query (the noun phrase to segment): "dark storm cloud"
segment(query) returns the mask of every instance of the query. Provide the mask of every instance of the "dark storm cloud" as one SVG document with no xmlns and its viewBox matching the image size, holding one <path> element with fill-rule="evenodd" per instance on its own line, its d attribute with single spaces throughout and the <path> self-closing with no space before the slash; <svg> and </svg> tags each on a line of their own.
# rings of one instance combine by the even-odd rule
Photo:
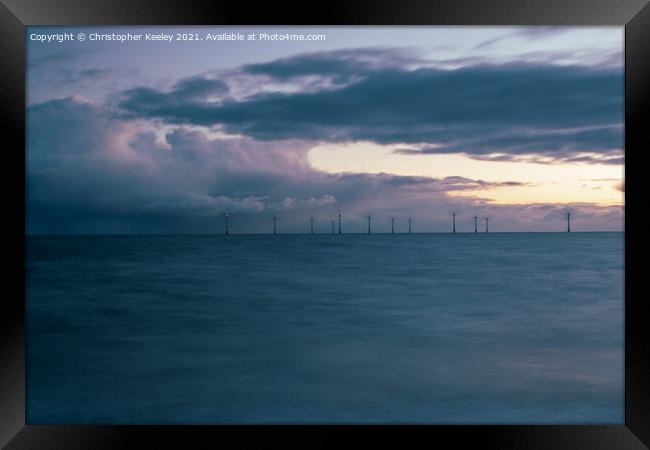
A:
<svg viewBox="0 0 650 450">
<path fill-rule="evenodd" d="M 30 233 L 147 232 L 220 232 L 224 212 L 231 212 L 237 232 L 267 232 L 272 215 L 280 216 L 283 231 L 302 231 L 310 217 L 316 217 L 318 226 L 328 225 L 340 211 L 344 212 L 346 232 L 363 231 L 365 215 L 371 214 L 377 219 L 377 231 L 389 226 L 389 217 L 412 217 L 421 230 L 446 229 L 451 209 L 469 224 L 474 214 L 494 214 L 494 226 L 512 230 L 527 226 L 527 220 L 545 220 L 553 227 L 549 214 L 563 206 L 553 205 L 540 211 L 519 205 L 498 205 L 470 196 L 472 189 L 481 191 L 523 185 L 512 181 L 493 182 L 457 176 L 440 178 L 359 173 L 324 173 L 311 168 L 306 157 L 311 143 L 296 141 L 263 142 L 250 139 L 215 139 L 198 130 L 177 126 L 159 135 L 146 126 L 111 117 L 102 107 L 80 98 L 66 98 L 28 107 L 28 228 Z M 621 212 L 615 208 L 583 205 L 581 218 L 591 227 L 616 228 Z M 463 192 L 466 197 L 453 197 L 453 192 Z"/>
<path fill-rule="evenodd" d="M 452 153 L 465 153 L 475 159 L 491 161 L 526 161 L 544 164 L 580 162 L 600 164 L 623 164 L 622 146 L 623 132 L 622 126 L 617 125 L 611 126 L 604 125 L 600 127 L 591 127 L 567 129 L 537 130 L 533 128 L 511 129 L 506 132 L 496 131 L 492 134 L 487 130 L 479 137 L 460 139 L 445 146 L 410 148 L 398 148 L 393 153 L 410 155 Z M 473 150 L 468 153 L 467 148 Z"/>
<path fill-rule="evenodd" d="M 214 94 L 224 94 L 228 92 L 228 86 L 223 82 L 218 80 L 196 77 L 182 80 L 173 86 L 173 91 L 176 96 L 182 99 L 195 99 Z"/>
<path fill-rule="evenodd" d="M 155 111 L 162 115 L 172 114 L 177 110 L 182 110 L 189 105 L 199 106 L 201 102 L 205 102 L 206 97 L 213 95 L 222 95 L 228 93 L 229 89 L 225 83 L 219 80 L 196 77 L 180 80 L 167 92 L 147 87 L 139 87 L 128 90 L 124 92 L 124 98 L 121 103 L 121 107 L 127 111 L 138 111 L 144 115 L 148 111 L 153 112 Z"/>
<path fill-rule="evenodd" d="M 292 57 L 244 67 L 219 77 L 198 76 L 182 79 L 165 90 L 141 86 L 122 91 L 110 105 L 96 104 L 77 96 L 30 105 L 28 109 L 28 228 L 30 233 L 143 232 L 219 232 L 224 212 L 230 211 L 236 232 L 266 232 L 272 215 L 279 215 L 283 231 L 301 231 L 310 217 L 325 225 L 343 210 L 346 231 L 363 231 L 365 214 L 374 215 L 378 229 L 389 226 L 389 217 L 412 217 L 420 230 L 448 229 L 450 210 L 457 212 L 459 224 L 471 224 L 474 215 L 489 216 L 494 229 L 524 230 L 536 223 L 542 229 L 555 229 L 569 208 L 581 229 L 621 229 L 622 208 L 586 204 L 500 205 L 472 196 L 472 192 L 526 185 L 510 181 L 495 182 L 455 176 L 440 178 L 386 174 L 326 173 L 313 169 L 306 155 L 316 142 L 373 141 L 382 144 L 399 144 L 399 153 L 463 153 L 478 159 L 509 160 L 536 158 L 540 161 L 622 162 L 622 73 L 620 69 L 524 63 L 495 65 L 477 64 L 452 70 L 437 68 L 407 53 L 383 49 L 337 51 Z M 86 80 L 107 75 L 90 68 L 75 75 Z M 202 126 L 242 136 L 217 139 Z"/>
<path fill-rule="evenodd" d="M 210 101 L 197 97 L 188 97 L 180 85 L 167 93 L 144 87 L 125 92 L 120 104 L 121 109 L 133 117 L 156 118 L 177 124 L 220 125 L 227 131 L 266 141 L 292 139 L 336 142 L 366 140 L 384 144 L 412 144 L 411 153 L 421 147 L 423 153 L 461 153 L 472 155 L 499 153 L 514 155 L 537 154 L 561 159 L 587 152 L 619 153 L 623 146 L 622 123 L 622 74 L 621 69 L 535 64 L 478 65 L 451 70 L 423 67 L 410 70 L 384 64 L 375 52 L 373 63 L 365 63 L 353 52 L 309 55 L 244 67 L 244 71 L 284 80 L 307 75 L 344 78 L 350 82 L 332 89 L 304 92 L 262 92 L 238 100 L 230 99 Z"/>
</svg>

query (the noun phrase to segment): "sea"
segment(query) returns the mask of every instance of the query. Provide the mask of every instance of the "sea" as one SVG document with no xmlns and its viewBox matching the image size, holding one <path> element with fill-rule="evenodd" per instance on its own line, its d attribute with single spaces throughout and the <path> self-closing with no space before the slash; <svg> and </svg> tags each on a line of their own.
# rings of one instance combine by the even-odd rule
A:
<svg viewBox="0 0 650 450">
<path fill-rule="evenodd" d="M 564 233 L 348 234 L 27 236 L 27 423 L 33 424 L 441 424 L 599 424 L 624 422 L 624 233 Z"/>
</svg>

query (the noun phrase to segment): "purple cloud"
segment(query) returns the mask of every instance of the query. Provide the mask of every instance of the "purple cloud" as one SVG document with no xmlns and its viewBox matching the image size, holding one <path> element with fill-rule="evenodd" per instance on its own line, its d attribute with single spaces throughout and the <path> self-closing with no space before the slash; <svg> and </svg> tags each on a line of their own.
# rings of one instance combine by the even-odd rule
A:
<svg viewBox="0 0 650 450">
<path fill-rule="evenodd" d="M 329 228 L 329 222 L 342 210 L 347 232 L 364 231 L 364 215 L 373 214 L 377 231 L 388 231 L 390 217 L 397 217 L 397 225 L 402 226 L 406 217 L 412 217 L 415 231 L 447 231 L 450 211 L 456 212 L 460 230 L 471 227 L 474 215 L 489 216 L 495 231 L 555 230 L 562 225 L 560 218 L 567 205 L 496 205 L 480 198 L 468 196 L 470 191 L 521 185 L 512 181 L 492 182 L 456 176 L 441 178 L 352 173 L 333 174 L 317 171 L 309 165 L 307 155 L 313 142 L 299 139 L 258 140 L 250 137 L 236 138 L 211 137 L 207 131 L 183 125 L 170 126 L 163 132 L 157 131 L 147 122 L 126 120 L 110 115 L 104 107 L 78 98 L 67 98 L 34 105 L 29 108 L 27 217 L 29 233 L 180 233 L 221 232 L 224 212 L 231 212 L 235 232 L 268 232 L 272 215 L 280 216 L 283 232 L 301 232 L 310 217 L 316 217 L 317 227 Z M 623 208 L 585 204 L 569 205 L 575 213 L 575 229 L 621 229 Z M 453 196 L 458 191 L 466 192 L 463 197 Z"/>
<path fill-rule="evenodd" d="M 332 78 L 338 82 L 323 89 L 280 92 L 259 91 L 243 98 L 222 97 L 215 99 L 188 96 L 178 85 L 166 92 L 144 87 L 132 89 L 123 93 L 118 105 L 126 117 L 161 120 L 170 124 L 216 126 L 229 133 L 240 134 L 261 141 L 273 141 L 290 139 L 337 142 L 366 140 L 384 144 L 410 144 L 405 154 L 434 153 L 458 153 L 494 160 L 523 157 L 544 157 L 548 163 L 577 161 L 621 164 L 623 143 L 623 73 L 620 67 L 561 66 L 549 63 L 512 63 L 497 65 L 478 64 L 451 70 L 423 66 L 409 67 L 407 62 L 422 64 L 421 60 L 395 57 L 395 51 L 376 49 L 372 51 L 345 51 L 310 54 L 244 67 L 241 72 L 262 77 L 260 84 L 269 78 L 282 82 L 306 76 Z M 584 155 L 595 153 L 603 156 L 598 160 Z M 207 78 L 203 82 L 218 82 Z"/>
</svg>

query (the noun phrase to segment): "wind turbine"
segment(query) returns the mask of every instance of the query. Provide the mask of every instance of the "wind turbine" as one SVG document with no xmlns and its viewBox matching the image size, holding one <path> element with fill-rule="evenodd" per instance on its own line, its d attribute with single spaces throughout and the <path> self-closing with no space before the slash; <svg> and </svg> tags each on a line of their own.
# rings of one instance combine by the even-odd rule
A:
<svg viewBox="0 0 650 450">
<path fill-rule="evenodd" d="M 338 234 L 341 234 L 341 219 L 342 215 L 340 211 L 339 210 L 338 217 Z"/>
</svg>

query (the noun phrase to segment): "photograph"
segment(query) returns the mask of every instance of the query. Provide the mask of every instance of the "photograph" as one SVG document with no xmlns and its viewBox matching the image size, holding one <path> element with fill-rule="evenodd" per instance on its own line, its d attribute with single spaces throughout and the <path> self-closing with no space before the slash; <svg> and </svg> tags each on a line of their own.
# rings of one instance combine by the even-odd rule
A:
<svg viewBox="0 0 650 450">
<path fill-rule="evenodd" d="M 626 425 L 625 157 L 626 135 L 626 30 L 624 26 L 532 25 L 293 26 L 33 25 L 25 26 L 25 418 L 27 424 L 336 425 L 369 424 L 470 425 Z"/>
</svg>

